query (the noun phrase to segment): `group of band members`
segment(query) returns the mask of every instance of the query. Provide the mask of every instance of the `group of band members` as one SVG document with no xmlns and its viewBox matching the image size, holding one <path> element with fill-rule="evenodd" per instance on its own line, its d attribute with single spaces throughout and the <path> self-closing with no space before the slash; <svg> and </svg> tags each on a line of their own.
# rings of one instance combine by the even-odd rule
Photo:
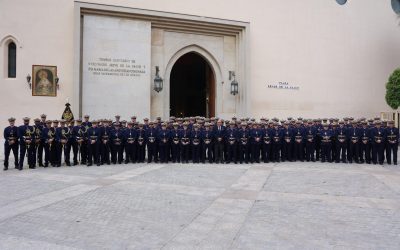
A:
<svg viewBox="0 0 400 250">
<path fill-rule="evenodd" d="M 397 155 L 399 139 L 399 130 L 395 128 L 393 121 L 383 122 L 377 118 L 368 120 L 363 118 L 356 120 L 352 118 L 336 119 L 318 119 L 308 120 L 300 118 L 283 120 L 261 118 L 259 122 L 254 119 L 238 119 L 234 116 L 230 122 L 215 118 L 204 118 L 200 117 L 180 118 L 171 117 L 167 123 L 158 118 L 153 122 L 146 118 L 140 124 L 134 115 L 129 122 L 121 121 L 118 114 L 114 121 L 106 119 L 90 121 L 87 114 L 82 121 L 47 120 L 44 114 L 39 119 L 34 119 L 34 124 L 30 126 L 30 118 L 24 117 L 22 126 L 15 126 L 15 118 L 9 118 L 9 126 L 4 129 L 5 149 L 4 171 L 8 169 L 10 152 L 14 154 L 15 168 L 23 170 L 25 155 L 29 168 L 54 166 L 61 167 L 63 158 L 66 166 L 82 164 L 92 165 L 153 162 L 194 163 L 248 163 L 296 161 L 311 161 L 353 163 L 384 164 L 385 157 L 387 164 L 397 164 Z M 73 156 L 71 161 L 71 150 Z"/>
</svg>

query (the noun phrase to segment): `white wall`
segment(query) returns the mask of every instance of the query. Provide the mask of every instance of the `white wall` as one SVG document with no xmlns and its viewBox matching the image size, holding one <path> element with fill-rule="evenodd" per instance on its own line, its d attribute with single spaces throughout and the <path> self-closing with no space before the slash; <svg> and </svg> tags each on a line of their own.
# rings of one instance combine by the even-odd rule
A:
<svg viewBox="0 0 400 250">
<path fill-rule="evenodd" d="M 333 0 L 256 0 L 252 1 L 214 0 L 139 0 L 89 0 L 92 2 L 220 18 L 250 22 L 250 78 L 252 115 L 257 117 L 264 116 L 272 117 L 301 116 L 313 117 L 376 116 L 380 111 L 389 110 L 384 100 L 385 83 L 389 75 L 395 68 L 400 66 L 400 27 L 397 19 L 390 6 L 390 1 L 362 0 L 352 0 L 342 7 Z M 66 98 L 72 98 L 73 62 L 73 21 L 74 5 L 72 0 L 12 0 L 0 0 L 0 39 L 8 35 L 14 35 L 18 40 L 17 79 L 6 80 L 2 70 L 0 74 L 1 97 L 0 102 L 0 126 L 5 127 L 8 117 L 14 116 L 19 120 L 24 116 L 36 117 L 43 112 L 53 119 L 61 116 Z M 33 64 L 57 65 L 61 86 L 57 97 L 32 97 L 25 80 Z M 298 91 L 268 89 L 267 84 L 275 84 L 280 81 L 301 87 Z M 0 70 L 4 69 L 3 58 L 4 47 L 0 51 Z"/>
</svg>

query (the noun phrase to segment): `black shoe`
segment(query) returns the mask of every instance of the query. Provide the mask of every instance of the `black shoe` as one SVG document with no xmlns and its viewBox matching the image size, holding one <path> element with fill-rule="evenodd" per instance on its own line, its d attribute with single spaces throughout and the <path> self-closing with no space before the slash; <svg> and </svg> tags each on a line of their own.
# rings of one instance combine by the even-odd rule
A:
<svg viewBox="0 0 400 250">
<path fill-rule="evenodd" d="M 18 169 L 19 171 L 23 171 L 21 170 L 24 168 L 20 167 Z"/>
<path fill-rule="evenodd" d="M 101 166 L 101 164 L 99 163 L 97 163 L 97 166 Z"/>
<path fill-rule="evenodd" d="M 3 170 L 3 171 L 7 171 L 8 169 L 8 167 L 4 167 Z"/>
<path fill-rule="evenodd" d="M 92 163 L 88 163 L 87 166 L 88 167 L 92 166 Z"/>
<path fill-rule="evenodd" d="M 129 161 L 125 161 L 125 164 L 129 164 Z"/>
<path fill-rule="evenodd" d="M 44 167 L 43 163 L 39 163 L 39 167 Z"/>
<path fill-rule="evenodd" d="M 78 165 L 78 162 L 74 162 L 73 165 L 74 166 Z"/>
<path fill-rule="evenodd" d="M 61 167 L 61 164 L 57 164 L 56 167 Z"/>
<path fill-rule="evenodd" d="M 66 166 L 70 166 L 69 167 L 72 165 L 68 162 L 67 161 Z"/>
<path fill-rule="evenodd" d="M 45 163 L 44 168 L 47 168 L 48 166 L 48 164 L 46 164 Z"/>
</svg>

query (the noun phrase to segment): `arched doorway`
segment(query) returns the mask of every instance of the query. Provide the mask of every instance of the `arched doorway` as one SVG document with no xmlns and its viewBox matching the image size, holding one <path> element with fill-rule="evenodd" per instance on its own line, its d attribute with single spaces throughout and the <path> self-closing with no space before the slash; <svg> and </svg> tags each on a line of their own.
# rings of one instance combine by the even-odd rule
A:
<svg viewBox="0 0 400 250">
<path fill-rule="evenodd" d="M 194 52 L 189 52 L 180 57 L 175 63 L 171 70 L 170 79 L 170 116 L 182 117 L 197 116 L 211 117 L 215 115 L 215 77 L 210 65 L 202 56 Z"/>
</svg>

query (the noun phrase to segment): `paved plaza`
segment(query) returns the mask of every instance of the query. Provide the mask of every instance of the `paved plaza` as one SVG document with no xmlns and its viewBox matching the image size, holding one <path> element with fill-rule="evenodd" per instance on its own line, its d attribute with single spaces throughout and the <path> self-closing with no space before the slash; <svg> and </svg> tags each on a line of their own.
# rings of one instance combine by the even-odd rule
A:
<svg viewBox="0 0 400 250">
<path fill-rule="evenodd" d="M 400 249 L 400 166 L 387 166 L 309 163 L 290 163 L 244 165 L 188 164 L 135 164 L 94 167 L 79 166 L 18 171 L 14 169 L 0 173 L 0 249 L 199 249 Z"/>
</svg>

